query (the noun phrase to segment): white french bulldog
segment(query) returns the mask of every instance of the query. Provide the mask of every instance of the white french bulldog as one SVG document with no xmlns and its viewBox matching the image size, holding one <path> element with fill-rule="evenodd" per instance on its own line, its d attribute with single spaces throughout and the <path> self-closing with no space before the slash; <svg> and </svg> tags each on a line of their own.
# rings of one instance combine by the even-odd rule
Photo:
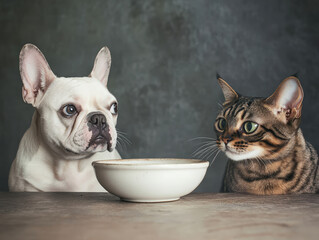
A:
<svg viewBox="0 0 319 240">
<path fill-rule="evenodd" d="M 12 164 L 9 177 L 9 191 L 105 191 L 98 182 L 91 164 L 93 160 L 108 159 L 121 159 L 115 148 L 117 140 L 117 133 L 115 127 L 117 120 L 117 99 L 107 90 L 107 84 L 111 62 L 110 52 L 107 47 L 103 47 L 96 56 L 93 69 L 89 77 L 73 78 L 56 77 L 50 68 L 45 58 L 39 49 L 31 44 L 25 44 L 20 53 L 20 72 L 23 84 L 22 91 L 22 96 L 25 102 L 31 104 L 36 108 L 32 120 L 31 125 L 24 135 L 20 143 L 16 158 Z"/>
</svg>

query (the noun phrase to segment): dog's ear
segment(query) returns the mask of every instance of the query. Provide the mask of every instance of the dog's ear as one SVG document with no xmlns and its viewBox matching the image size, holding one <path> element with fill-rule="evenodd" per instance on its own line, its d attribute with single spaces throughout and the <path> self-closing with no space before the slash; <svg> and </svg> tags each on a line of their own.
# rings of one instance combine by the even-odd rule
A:
<svg viewBox="0 0 319 240">
<path fill-rule="evenodd" d="M 89 76 L 97 79 L 102 82 L 105 86 L 107 85 L 109 73 L 110 71 L 111 61 L 111 57 L 109 49 L 105 46 L 99 51 L 95 59 L 93 69 Z"/>
<path fill-rule="evenodd" d="M 39 49 L 35 46 L 31 44 L 25 44 L 21 50 L 19 59 L 20 61 L 19 65 L 21 78 L 23 83 L 22 92 L 22 96 L 24 101 L 36 107 L 38 106 L 44 94 L 48 87 L 51 83 L 56 77 L 50 68 L 44 56 Z"/>
<path fill-rule="evenodd" d="M 270 106 L 275 115 L 280 118 L 285 122 L 289 122 L 291 120 L 297 119 L 301 117 L 302 102 L 304 95 L 303 90 L 299 81 L 297 77 L 291 76 L 282 81 L 282 82 L 276 90 L 271 96 L 264 100 L 265 103 Z"/>
</svg>

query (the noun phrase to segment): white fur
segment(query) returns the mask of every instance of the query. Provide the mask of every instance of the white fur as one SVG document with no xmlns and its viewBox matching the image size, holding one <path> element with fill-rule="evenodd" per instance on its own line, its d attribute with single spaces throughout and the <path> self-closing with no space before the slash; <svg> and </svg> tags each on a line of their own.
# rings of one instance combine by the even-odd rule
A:
<svg viewBox="0 0 319 240">
<path fill-rule="evenodd" d="M 38 130 L 35 124 L 36 116 L 34 115 L 31 126 L 24 135 L 20 143 L 16 158 L 11 166 L 9 178 L 9 187 L 10 191 L 52 191 L 56 192 L 65 191 L 90 192 L 105 191 L 97 181 L 91 164 L 94 160 L 107 159 L 119 159 L 121 158 L 117 151 L 109 152 L 108 151 L 95 153 L 90 156 L 81 155 L 71 160 L 65 159 L 65 156 L 56 157 L 49 148 L 39 141 L 36 135 Z"/>
<path fill-rule="evenodd" d="M 228 150 L 225 151 L 227 157 L 235 161 L 239 161 L 249 159 L 254 159 L 260 157 L 262 153 L 262 150 L 260 149 L 256 149 L 254 150 L 249 152 L 241 153 L 234 153 Z"/>
<path fill-rule="evenodd" d="M 263 149 L 260 147 L 254 147 L 254 149 L 253 151 L 243 152 L 238 152 L 234 149 L 228 146 L 226 150 L 226 146 L 222 141 L 221 150 L 224 151 L 227 157 L 235 161 L 239 161 L 249 159 L 254 159 L 262 156 L 263 152 Z"/>
<path fill-rule="evenodd" d="M 9 191 L 16 191 L 105 191 L 98 182 L 91 164 L 94 160 L 109 159 L 121 159 L 119 153 L 115 150 L 117 137 L 116 129 L 117 115 L 112 115 L 109 108 L 116 99 L 108 90 L 106 86 L 110 63 L 110 59 L 100 60 L 108 66 L 104 66 L 99 60 L 98 66 L 94 66 L 91 77 L 75 78 L 58 78 L 53 74 L 41 52 L 34 45 L 28 44 L 22 49 L 20 56 L 20 69 L 23 82 L 23 98 L 36 108 L 30 127 L 23 136 L 15 159 L 12 164 L 9 176 Z M 103 114 L 109 127 L 109 132 L 112 138 L 111 144 L 111 151 L 106 151 L 108 144 L 95 144 L 89 145 L 92 134 L 88 122 L 88 116 L 92 113 Z M 61 110 L 65 104 L 73 104 L 80 110 L 78 115 L 71 118 L 62 117 Z M 95 71 L 102 75 L 104 79 L 95 79 Z M 110 57 L 110 54 L 98 55 L 97 58 Z M 105 74 L 100 73 L 104 68 Z M 100 51 L 104 52 L 105 48 Z"/>
</svg>

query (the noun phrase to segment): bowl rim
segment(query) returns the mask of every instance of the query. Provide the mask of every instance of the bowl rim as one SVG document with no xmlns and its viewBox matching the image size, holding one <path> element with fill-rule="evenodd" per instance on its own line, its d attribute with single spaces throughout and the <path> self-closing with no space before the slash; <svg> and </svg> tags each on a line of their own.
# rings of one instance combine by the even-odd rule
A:
<svg viewBox="0 0 319 240">
<path fill-rule="evenodd" d="M 97 160 L 92 162 L 92 166 L 95 168 L 102 168 L 123 169 L 182 169 L 207 168 L 209 165 L 209 161 L 205 160 L 198 159 L 176 158 L 131 158 L 127 159 L 117 159 L 101 160 Z M 154 160 L 186 160 L 190 162 L 184 163 L 160 163 L 156 164 L 152 163 L 147 164 L 148 160 L 150 162 Z M 122 163 L 120 162 L 127 161 L 139 161 L 137 160 L 145 161 L 145 163 L 143 164 L 126 163 Z"/>
</svg>

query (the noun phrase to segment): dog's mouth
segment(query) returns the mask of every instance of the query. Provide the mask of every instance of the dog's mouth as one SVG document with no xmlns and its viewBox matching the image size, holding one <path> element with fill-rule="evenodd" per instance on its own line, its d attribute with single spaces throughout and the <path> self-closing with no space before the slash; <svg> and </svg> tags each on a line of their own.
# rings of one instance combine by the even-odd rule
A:
<svg viewBox="0 0 319 240">
<path fill-rule="evenodd" d="M 104 151 L 106 150 L 105 147 L 107 148 L 107 151 L 111 152 L 113 151 L 112 146 L 112 138 L 110 134 L 108 133 L 98 133 L 94 135 L 93 135 L 90 140 L 87 146 L 83 152 L 83 150 L 78 152 L 76 151 L 74 151 L 69 148 L 64 148 L 66 152 L 77 155 L 80 154 L 87 153 L 91 152 L 92 153 L 96 151 Z"/>
<path fill-rule="evenodd" d="M 96 133 L 98 134 L 93 135 L 89 142 L 87 149 L 91 147 L 93 147 L 95 148 L 99 146 L 107 145 L 107 150 L 110 151 L 112 150 L 112 138 L 110 134 L 108 132 L 107 134 L 103 132 Z"/>
</svg>

